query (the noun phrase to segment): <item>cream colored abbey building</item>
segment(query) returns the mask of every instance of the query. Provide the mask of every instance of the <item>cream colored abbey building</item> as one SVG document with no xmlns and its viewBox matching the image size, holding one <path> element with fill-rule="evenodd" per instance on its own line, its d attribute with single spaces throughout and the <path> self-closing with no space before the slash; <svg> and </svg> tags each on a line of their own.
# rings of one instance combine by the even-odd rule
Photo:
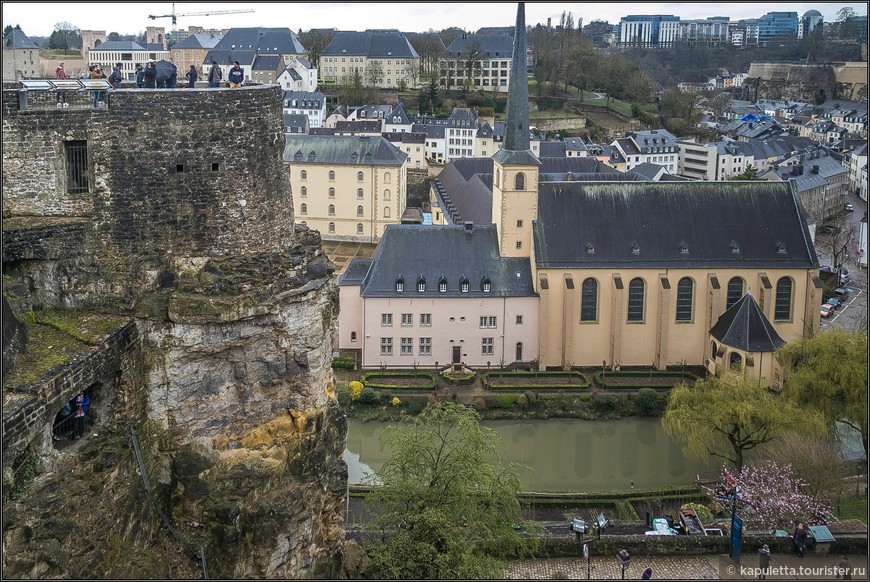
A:
<svg viewBox="0 0 870 582">
<path fill-rule="evenodd" d="M 384 238 L 372 258 L 352 261 L 340 280 L 339 349 L 356 351 L 364 368 L 461 363 L 477 367 L 500 361 L 535 363 L 541 368 L 705 366 L 712 373 L 724 367 L 739 369 L 774 386 L 781 381 L 774 354 L 784 343 L 815 335 L 819 329 L 822 286 L 807 217 L 793 183 L 753 182 L 539 181 L 540 160 L 529 147 L 527 84 L 511 83 L 504 145 L 479 172 L 492 180 L 491 192 L 480 192 L 482 200 L 490 200 L 493 232 L 472 224 L 439 226 L 400 225 L 402 236 Z M 482 281 L 495 281 L 491 273 L 508 274 L 525 283 L 525 268 L 526 264 L 531 286 L 511 286 L 512 278 L 499 277 L 502 314 L 489 304 Z M 515 48 L 525 51 L 523 4 L 519 4 Z M 464 226 L 466 244 L 492 250 L 459 254 L 456 239 Z M 414 245 L 413 229 L 425 234 L 426 244 Z M 443 294 L 432 287 L 444 282 Z M 385 248 L 394 239 L 402 244 Z M 524 78 L 517 70 L 511 79 Z"/>
</svg>

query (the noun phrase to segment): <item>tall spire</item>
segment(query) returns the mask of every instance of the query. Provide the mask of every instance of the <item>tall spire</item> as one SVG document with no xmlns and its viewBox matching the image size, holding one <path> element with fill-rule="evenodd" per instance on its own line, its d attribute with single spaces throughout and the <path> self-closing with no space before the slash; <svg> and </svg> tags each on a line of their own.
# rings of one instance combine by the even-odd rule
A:
<svg viewBox="0 0 870 582">
<path fill-rule="evenodd" d="M 530 149 L 529 131 L 528 86 L 526 56 L 527 50 L 524 2 L 518 3 L 509 85 L 504 146 L 504 150 L 521 151 Z"/>
</svg>

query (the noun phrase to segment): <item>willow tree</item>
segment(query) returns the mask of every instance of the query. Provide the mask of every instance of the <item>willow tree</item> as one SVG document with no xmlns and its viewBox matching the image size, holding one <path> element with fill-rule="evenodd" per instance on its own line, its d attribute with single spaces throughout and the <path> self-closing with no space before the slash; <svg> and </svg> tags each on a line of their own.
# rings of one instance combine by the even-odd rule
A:
<svg viewBox="0 0 870 582">
<path fill-rule="evenodd" d="M 852 332 L 838 327 L 811 337 L 788 343 L 777 352 L 777 359 L 784 370 L 784 393 L 800 405 L 820 411 L 828 420 L 842 422 L 860 433 L 866 459 L 868 448 L 868 346 L 866 329 Z"/>
<path fill-rule="evenodd" d="M 483 579 L 501 578 L 506 558 L 520 555 L 529 542 L 513 528 L 523 520 L 517 495 L 519 490 L 518 467 L 514 465 L 503 466 L 498 458 L 499 437 L 493 430 L 480 427 L 478 412 L 453 402 L 440 401 L 424 409 L 414 420 L 389 427 L 382 438 L 382 446 L 392 449 L 392 456 L 377 473 L 382 485 L 374 487 L 365 501 L 373 516 L 362 541 L 370 560 L 362 574 L 368 579 Z"/>
<path fill-rule="evenodd" d="M 696 381 L 691 385 L 683 383 L 672 389 L 662 423 L 666 432 L 681 443 L 686 454 L 702 459 L 712 456 L 732 462 L 738 472 L 743 468 L 745 452 L 791 433 L 817 436 L 825 433 L 825 423 L 822 415 L 815 410 L 802 410 L 795 401 L 770 390 L 757 379 L 735 372 L 727 371 L 719 375 Z"/>
</svg>

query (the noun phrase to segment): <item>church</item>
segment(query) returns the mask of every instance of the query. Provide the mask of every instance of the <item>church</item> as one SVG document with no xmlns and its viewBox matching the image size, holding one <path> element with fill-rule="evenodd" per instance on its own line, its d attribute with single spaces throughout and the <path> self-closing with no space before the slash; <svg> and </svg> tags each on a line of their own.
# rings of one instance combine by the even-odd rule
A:
<svg viewBox="0 0 870 582">
<path fill-rule="evenodd" d="M 339 349 L 358 351 L 362 368 L 463 363 L 469 366 L 530 364 L 541 369 L 702 366 L 712 373 L 724 367 L 737 368 L 772 385 L 781 382 L 773 352 L 787 342 L 814 335 L 819 330 L 822 285 L 806 215 L 793 184 L 752 181 L 723 182 L 608 180 L 541 180 L 541 159 L 530 149 L 528 92 L 523 59 L 513 59 L 503 148 L 480 167 L 490 174 L 491 189 L 477 187 L 482 199 L 491 203 L 491 225 L 390 225 L 371 259 L 354 259 L 338 281 L 340 292 Z M 518 5 L 513 53 L 526 54 L 524 3 Z M 457 252 L 457 231 L 462 231 L 464 245 L 495 245 L 495 251 L 474 253 L 474 261 Z M 502 297 L 503 312 L 486 303 L 493 297 Z M 419 308 L 425 310 L 427 325 L 420 325 Z M 402 229 L 402 236 L 389 237 L 392 228 Z M 494 273 L 514 273 L 514 277 L 494 277 Z M 483 278 L 491 282 L 484 295 Z M 385 249 L 393 240 L 402 244 Z"/>
</svg>

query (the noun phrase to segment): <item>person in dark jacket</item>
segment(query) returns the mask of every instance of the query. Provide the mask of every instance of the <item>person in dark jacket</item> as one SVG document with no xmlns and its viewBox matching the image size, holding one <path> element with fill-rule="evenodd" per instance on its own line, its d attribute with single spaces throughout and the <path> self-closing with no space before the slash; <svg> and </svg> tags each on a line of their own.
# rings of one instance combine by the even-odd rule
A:
<svg viewBox="0 0 870 582">
<path fill-rule="evenodd" d="M 764 580 L 769 572 L 771 553 L 768 545 L 764 544 L 758 553 L 759 557 L 759 572 L 758 577 L 760 580 Z"/>
<path fill-rule="evenodd" d="M 73 416 L 73 436 L 72 440 L 75 440 L 84 436 L 85 417 L 86 411 L 86 406 L 83 393 L 79 393 L 75 398 L 73 402 L 75 409 Z"/>
<path fill-rule="evenodd" d="M 144 68 L 140 63 L 136 63 L 135 74 L 136 84 L 137 88 L 144 88 Z"/>
<path fill-rule="evenodd" d="M 157 73 L 155 65 L 153 61 L 146 62 L 146 65 L 143 74 L 144 88 L 156 88 L 157 86 L 156 79 Z"/>
<path fill-rule="evenodd" d="M 242 70 L 238 61 L 234 61 L 234 66 L 230 70 L 228 74 L 228 81 L 231 88 L 240 88 L 244 80 L 244 71 Z"/>
<path fill-rule="evenodd" d="M 123 78 L 122 67 L 122 63 L 116 63 L 115 67 L 114 67 L 110 76 L 109 80 L 111 84 L 114 89 L 120 89 Z"/>
<path fill-rule="evenodd" d="M 198 78 L 198 74 L 194 65 L 190 65 L 189 69 L 185 76 L 187 77 L 188 81 L 188 88 L 194 88 L 196 82 Z"/>
<path fill-rule="evenodd" d="M 208 88 L 218 88 L 222 79 L 222 70 L 218 65 L 216 60 L 212 60 L 211 66 L 208 77 Z"/>
<path fill-rule="evenodd" d="M 172 69 L 171 73 L 167 81 L 167 88 L 177 88 L 177 67 L 174 63 L 172 59 L 168 59 Z"/>
<path fill-rule="evenodd" d="M 803 522 L 799 522 L 793 535 L 793 550 L 797 557 L 804 558 L 805 548 L 808 537 L 806 526 Z"/>
</svg>

